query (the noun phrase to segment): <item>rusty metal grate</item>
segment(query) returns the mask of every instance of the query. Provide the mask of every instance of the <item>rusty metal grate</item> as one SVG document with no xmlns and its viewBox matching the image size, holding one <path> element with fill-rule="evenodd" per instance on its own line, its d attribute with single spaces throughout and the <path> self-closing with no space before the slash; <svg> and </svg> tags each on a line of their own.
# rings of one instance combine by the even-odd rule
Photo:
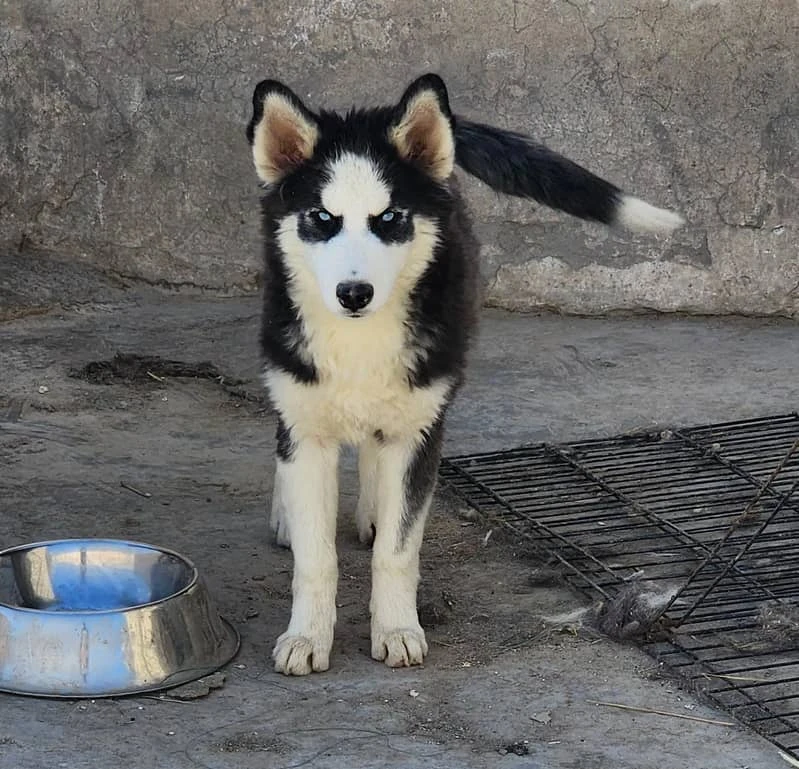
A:
<svg viewBox="0 0 799 769">
<path fill-rule="evenodd" d="M 441 464 L 442 481 L 479 512 L 533 543 L 558 562 L 568 582 L 590 596 L 610 603 L 637 584 L 660 598 L 637 638 L 648 653 L 692 683 L 693 687 L 776 744 L 789 755 L 799 760 L 799 492 L 799 415 L 794 414 L 560 445 L 543 444 L 505 451 L 447 458 Z"/>
</svg>

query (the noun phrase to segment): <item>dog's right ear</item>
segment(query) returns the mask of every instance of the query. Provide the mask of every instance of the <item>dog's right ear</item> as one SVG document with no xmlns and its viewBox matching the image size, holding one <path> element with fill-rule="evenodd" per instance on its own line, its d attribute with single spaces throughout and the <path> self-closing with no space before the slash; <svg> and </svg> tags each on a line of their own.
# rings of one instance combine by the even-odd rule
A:
<svg viewBox="0 0 799 769">
<path fill-rule="evenodd" d="M 267 184 L 276 183 L 312 156 L 319 136 L 319 128 L 317 118 L 288 87 L 275 80 L 264 80 L 256 86 L 253 96 L 253 115 L 247 128 L 247 138 L 252 147 L 253 158 L 257 176 Z"/>
<path fill-rule="evenodd" d="M 450 110 L 447 91 L 443 81 L 438 75 L 431 73 L 419 78 L 409 85 L 396 108 L 394 119 L 389 131 L 389 138 L 402 158 L 412 163 L 437 180 L 444 180 L 452 173 L 455 159 L 455 143 L 453 131 L 453 118 Z"/>
</svg>

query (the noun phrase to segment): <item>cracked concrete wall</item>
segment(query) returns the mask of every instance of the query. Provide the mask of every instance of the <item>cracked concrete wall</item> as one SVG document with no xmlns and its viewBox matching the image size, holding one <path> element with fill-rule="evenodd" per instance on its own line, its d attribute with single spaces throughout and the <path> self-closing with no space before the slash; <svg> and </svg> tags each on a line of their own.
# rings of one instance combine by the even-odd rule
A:
<svg viewBox="0 0 799 769">
<path fill-rule="evenodd" d="M 550 308 L 585 314 L 631 309 L 799 316 L 799 7 L 796 0 L 567 0 L 500 0 L 493 2 L 346 0 L 221 0 L 105 0 L 0 0 L 0 125 L 6 149 L 0 156 L 0 246 L 35 259 L 44 253 L 92 263 L 108 273 L 172 285 L 200 286 L 228 292 L 255 288 L 259 266 L 257 191 L 243 134 L 253 84 L 266 75 L 285 80 L 313 104 L 334 107 L 393 100 L 409 80 L 427 69 L 439 71 L 447 79 L 455 112 L 530 133 L 616 183 L 656 203 L 683 210 L 692 224 L 669 239 L 634 237 L 586 224 L 531 204 L 497 197 L 476 182 L 467 185 L 482 241 L 487 303 L 514 309 Z"/>
</svg>

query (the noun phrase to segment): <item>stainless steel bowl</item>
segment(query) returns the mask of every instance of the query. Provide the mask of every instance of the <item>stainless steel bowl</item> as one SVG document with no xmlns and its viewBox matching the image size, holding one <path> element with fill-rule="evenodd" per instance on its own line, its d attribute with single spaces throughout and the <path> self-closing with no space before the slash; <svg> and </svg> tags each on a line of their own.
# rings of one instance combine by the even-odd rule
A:
<svg viewBox="0 0 799 769">
<path fill-rule="evenodd" d="M 207 675 L 228 662 L 238 651 L 239 639 L 235 630 L 219 616 L 192 562 L 174 552 L 135 542 L 94 539 L 73 539 L 30 544 L 0 551 L 0 691 L 42 696 L 75 698 L 112 696 L 170 688 Z"/>
</svg>

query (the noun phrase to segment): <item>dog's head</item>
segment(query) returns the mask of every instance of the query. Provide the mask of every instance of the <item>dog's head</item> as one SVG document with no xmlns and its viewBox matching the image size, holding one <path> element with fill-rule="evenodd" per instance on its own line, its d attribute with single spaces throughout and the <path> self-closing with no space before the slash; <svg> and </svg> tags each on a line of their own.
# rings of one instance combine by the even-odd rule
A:
<svg viewBox="0 0 799 769">
<path fill-rule="evenodd" d="M 399 283 L 410 289 L 432 258 L 438 234 L 437 219 L 448 206 L 449 197 L 444 183 L 453 171 L 455 151 L 453 120 L 444 83 L 437 75 L 425 75 L 411 84 L 395 107 L 353 111 L 343 116 L 327 112 L 313 113 L 287 86 L 270 79 L 257 84 L 253 98 L 253 115 L 247 130 L 257 175 L 267 188 L 267 206 L 273 215 L 274 233 L 297 290 L 316 292 L 329 311 L 342 317 L 362 317 L 378 311 L 399 292 Z"/>
</svg>

